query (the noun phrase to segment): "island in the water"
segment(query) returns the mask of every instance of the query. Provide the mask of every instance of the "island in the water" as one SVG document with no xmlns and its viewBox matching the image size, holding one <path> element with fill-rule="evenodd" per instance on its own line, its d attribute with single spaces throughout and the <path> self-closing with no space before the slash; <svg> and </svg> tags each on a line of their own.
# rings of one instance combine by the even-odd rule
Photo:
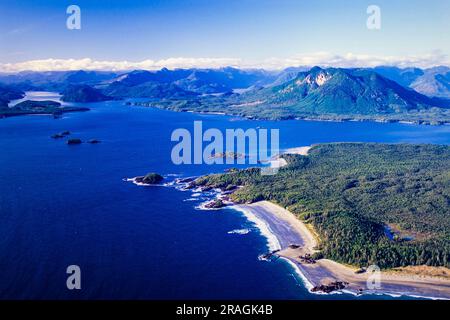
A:
<svg viewBox="0 0 450 320">
<path fill-rule="evenodd" d="M 154 173 L 152 172 L 145 175 L 146 176 L 141 176 L 134 178 L 134 180 L 137 184 L 138 183 L 146 185 L 151 185 L 160 183 L 164 178 L 164 177 L 157 173 Z"/>
<path fill-rule="evenodd" d="M 390 291 L 413 293 L 419 295 L 443 295 L 449 298 L 450 292 L 441 289 L 450 286 L 450 147 L 441 145 L 423 145 L 360 143 L 333 143 L 313 146 L 306 155 L 296 154 L 282 154 L 287 164 L 274 175 L 261 175 L 259 167 L 203 176 L 189 183 L 191 187 L 226 189 L 233 185 L 233 192 L 226 192 L 226 197 L 247 210 L 253 210 L 265 220 L 271 221 L 267 215 L 278 215 L 279 219 L 288 221 L 289 226 L 279 230 L 298 230 L 300 244 L 286 244 L 282 255 L 301 265 L 305 273 L 309 274 L 318 288 L 329 285 L 320 281 L 325 278 L 349 282 L 356 291 L 355 282 L 360 287 L 364 271 L 373 264 L 384 270 L 389 270 L 389 274 L 405 270 L 418 276 L 436 276 L 445 279 L 419 280 L 415 279 L 400 283 L 396 277 L 388 284 L 398 286 Z M 353 271 L 342 265 L 336 263 L 353 266 Z M 297 218 L 289 221 L 290 213 Z M 433 291 L 426 286 L 433 283 Z M 264 204 L 266 200 L 274 204 Z M 276 232 L 276 224 L 271 229 Z"/>
<path fill-rule="evenodd" d="M 43 114 L 48 114 L 58 116 L 64 113 L 70 112 L 81 111 L 88 111 L 90 108 L 82 107 L 62 106 L 59 102 L 47 100 L 42 101 L 26 100 L 15 105 L 11 107 L 6 106 L 0 107 L 0 117 L 5 117 L 22 115 Z"/>
</svg>

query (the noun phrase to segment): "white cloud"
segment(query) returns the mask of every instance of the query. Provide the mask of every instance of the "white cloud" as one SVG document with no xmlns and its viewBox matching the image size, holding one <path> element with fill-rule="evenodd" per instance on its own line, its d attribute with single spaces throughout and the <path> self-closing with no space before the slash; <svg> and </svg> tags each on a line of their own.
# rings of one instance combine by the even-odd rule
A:
<svg viewBox="0 0 450 320">
<path fill-rule="evenodd" d="M 50 71 L 85 70 L 103 70 L 114 71 L 138 69 L 151 70 L 157 70 L 165 67 L 170 69 L 198 67 L 199 68 L 217 68 L 227 66 L 240 66 L 240 59 L 218 58 L 180 58 L 170 58 L 156 61 L 149 59 L 137 62 L 125 61 L 106 61 L 93 60 L 89 58 L 79 59 L 52 59 L 32 60 L 16 63 L 0 63 L 0 72 L 38 71 Z"/>
<path fill-rule="evenodd" d="M 245 68 L 261 68 L 275 70 L 293 66 L 313 66 L 317 65 L 325 67 L 370 67 L 382 65 L 386 65 L 404 67 L 408 67 L 412 66 L 426 68 L 441 65 L 450 66 L 450 60 L 447 55 L 440 52 L 435 52 L 422 55 L 413 55 L 401 57 L 397 56 L 379 56 L 348 53 L 344 55 L 338 55 L 325 52 L 318 52 L 316 53 L 299 55 L 287 58 L 271 58 L 260 61 L 244 61 L 240 59 L 232 58 L 187 58 L 181 57 L 158 60 L 157 61 L 149 59 L 137 62 L 127 61 L 109 61 L 93 60 L 89 58 L 79 59 L 52 59 L 32 60 L 15 63 L 0 63 L 0 71 L 5 72 L 34 71 L 85 70 L 103 70 L 116 71 L 137 69 L 152 70 L 156 70 L 165 67 L 169 69 L 182 68 L 218 68 L 227 66 L 231 66 Z"/>
<path fill-rule="evenodd" d="M 262 64 L 266 69 L 279 69 L 294 66 L 317 66 L 315 65 L 326 67 L 342 67 L 346 68 L 353 67 L 372 67 L 384 65 L 386 66 L 413 67 L 427 68 L 442 65 L 450 66 L 450 60 L 447 55 L 438 52 L 422 55 L 414 55 L 401 57 L 397 56 L 378 56 L 348 53 L 344 55 L 338 55 L 325 52 L 318 52 L 316 53 L 296 56 L 285 59 L 273 58 L 265 60 Z"/>
</svg>

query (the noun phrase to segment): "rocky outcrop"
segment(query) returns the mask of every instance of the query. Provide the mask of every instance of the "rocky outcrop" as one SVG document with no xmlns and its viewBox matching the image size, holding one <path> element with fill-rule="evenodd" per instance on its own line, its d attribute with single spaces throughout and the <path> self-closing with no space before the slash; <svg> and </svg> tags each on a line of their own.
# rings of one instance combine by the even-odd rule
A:
<svg viewBox="0 0 450 320">
<path fill-rule="evenodd" d="M 135 180 L 138 183 L 149 184 L 149 185 L 153 184 L 157 184 L 161 182 L 164 178 L 160 175 L 156 173 L 148 173 L 148 174 L 144 176 L 136 177 Z"/>
<path fill-rule="evenodd" d="M 311 255 L 307 253 L 308 254 L 302 255 L 304 256 L 299 256 L 299 258 L 302 263 L 309 264 L 315 264 L 316 262 L 316 261 Z"/>
<path fill-rule="evenodd" d="M 67 144 L 70 145 L 77 145 L 82 143 L 82 140 L 77 138 L 73 138 L 75 139 L 71 139 L 67 140 Z"/>
<path fill-rule="evenodd" d="M 348 284 L 347 282 L 337 281 L 333 282 L 332 282 L 327 285 L 321 284 L 323 285 L 316 286 L 310 290 L 313 292 L 319 292 L 332 293 L 330 292 L 341 290 L 345 288 Z"/>
<path fill-rule="evenodd" d="M 65 137 L 71 134 L 70 131 L 63 131 L 63 132 L 52 135 L 51 138 L 56 139 L 60 139 Z"/>
<path fill-rule="evenodd" d="M 206 204 L 205 205 L 206 208 L 211 209 L 218 209 L 226 206 L 226 204 L 220 199 L 216 199 Z"/>
</svg>

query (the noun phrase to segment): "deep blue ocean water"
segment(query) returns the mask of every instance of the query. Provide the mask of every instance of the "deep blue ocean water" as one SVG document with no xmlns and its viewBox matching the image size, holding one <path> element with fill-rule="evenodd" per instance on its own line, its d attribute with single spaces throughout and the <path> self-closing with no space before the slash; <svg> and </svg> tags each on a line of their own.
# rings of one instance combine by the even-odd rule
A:
<svg viewBox="0 0 450 320">
<path fill-rule="evenodd" d="M 349 295 L 311 295 L 303 286 L 289 265 L 280 260 L 273 262 L 259 261 L 257 256 L 267 251 L 266 240 L 242 214 L 233 210 L 203 211 L 194 209 L 198 202 L 186 201 L 192 194 L 167 187 L 139 187 L 123 180 L 153 171 L 166 175 L 190 176 L 223 171 L 224 166 L 192 165 L 176 166 L 171 162 L 170 153 L 175 143 L 170 141 L 171 132 L 177 128 L 193 128 L 193 120 L 203 120 L 204 128 L 280 128 L 280 147 L 284 148 L 336 141 L 406 142 L 450 144 L 450 126 L 425 126 L 363 122 L 250 121 L 217 115 L 201 115 L 125 106 L 123 101 L 88 104 L 92 111 L 66 114 L 60 119 L 44 116 L 26 116 L 0 119 L 0 298 L 5 299 L 241 299 L 354 299 Z M 62 140 L 51 139 L 50 135 L 69 129 L 73 136 L 86 140 L 93 138 L 102 140 L 101 144 L 69 146 Z M 66 289 L 66 267 L 73 264 L 79 265 L 82 273 L 81 290 Z M 252 230 L 247 234 L 228 234 L 232 230 L 245 228 Z M 371 295 L 362 298 L 380 298 Z"/>
</svg>

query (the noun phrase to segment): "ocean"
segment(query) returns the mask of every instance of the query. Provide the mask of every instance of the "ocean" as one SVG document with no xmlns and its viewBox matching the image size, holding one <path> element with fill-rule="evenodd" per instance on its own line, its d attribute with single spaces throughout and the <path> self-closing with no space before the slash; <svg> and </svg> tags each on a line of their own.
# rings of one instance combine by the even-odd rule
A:
<svg viewBox="0 0 450 320">
<path fill-rule="evenodd" d="M 0 119 L 0 299 L 337 299 L 390 299 L 386 296 L 318 295 L 309 293 L 291 265 L 280 259 L 274 262 L 260 261 L 257 256 L 268 251 L 268 242 L 254 223 L 248 220 L 241 212 L 230 209 L 205 211 L 195 208 L 204 200 L 202 196 L 168 186 L 139 187 L 125 179 L 153 172 L 161 173 L 169 182 L 178 177 L 187 177 L 222 171 L 231 166 L 191 165 L 174 165 L 171 160 L 171 151 L 175 143 L 170 140 L 171 133 L 178 128 L 192 129 L 194 121 L 203 121 L 204 128 L 232 129 L 241 128 L 275 128 L 280 130 L 280 149 L 325 142 L 352 141 L 427 143 L 450 144 L 450 126 L 423 126 L 397 123 L 292 121 L 251 121 L 228 116 L 179 113 L 149 108 L 125 106 L 124 101 L 82 104 L 91 108 L 88 112 L 69 113 L 58 119 L 48 116 L 25 116 Z M 66 286 L 68 265 L 78 265 L 81 270 L 81 290 L 68 290 Z M 99 139 L 102 143 L 68 146 L 63 139 L 50 139 L 52 135 L 69 129 L 72 137 L 84 140 Z M 58 98 L 52 93 L 39 93 L 41 97 Z"/>
</svg>

